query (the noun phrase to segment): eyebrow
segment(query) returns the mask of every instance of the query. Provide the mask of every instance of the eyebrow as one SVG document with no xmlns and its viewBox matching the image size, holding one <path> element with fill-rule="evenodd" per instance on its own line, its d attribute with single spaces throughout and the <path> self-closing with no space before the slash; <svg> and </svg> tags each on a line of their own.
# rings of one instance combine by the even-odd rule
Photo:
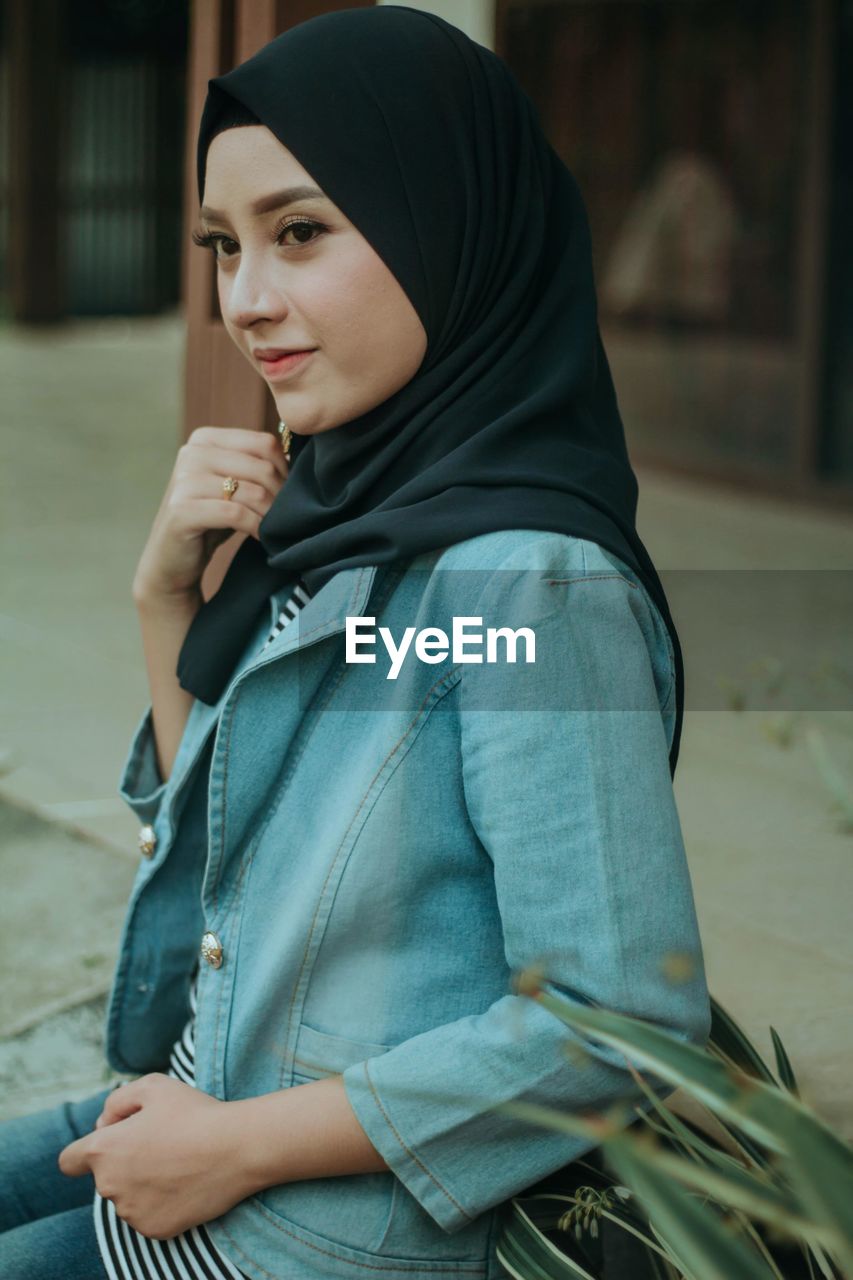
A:
<svg viewBox="0 0 853 1280">
<path fill-rule="evenodd" d="M 299 201 L 318 200 L 324 200 L 328 198 L 318 187 L 307 185 L 292 187 L 261 197 L 250 205 L 250 213 L 256 217 Z M 227 221 L 227 215 L 203 205 L 199 213 L 203 218 L 213 221 Z"/>
</svg>

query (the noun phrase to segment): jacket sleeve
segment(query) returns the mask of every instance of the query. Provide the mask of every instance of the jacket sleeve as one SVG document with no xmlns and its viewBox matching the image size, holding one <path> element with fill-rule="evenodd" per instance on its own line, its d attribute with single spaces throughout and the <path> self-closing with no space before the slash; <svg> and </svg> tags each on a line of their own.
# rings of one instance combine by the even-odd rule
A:
<svg viewBox="0 0 853 1280">
<path fill-rule="evenodd" d="M 135 729 L 119 781 L 118 793 L 142 823 L 155 825 L 168 784 L 161 777 L 156 756 L 151 704 L 148 705 Z"/>
<path fill-rule="evenodd" d="M 710 1008 L 699 929 L 667 755 L 674 725 L 672 671 L 662 619 L 640 583 L 598 567 L 573 581 L 563 572 L 498 570 L 472 611 L 490 625 L 533 626 L 536 638 L 535 663 L 463 665 L 459 705 L 464 796 L 470 820 L 491 861 L 508 965 L 514 971 L 538 962 L 549 980 L 585 1000 L 657 1023 L 677 1037 L 704 1046 L 710 1033 Z M 509 992 L 482 1011 L 430 1029 L 342 1072 L 352 1109 L 371 1142 L 420 1204 L 448 1234 L 590 1150 L 595 1144 L 496 1112 L 491 1103 L 521 1100 L 568 1112 L 602 1109 L 621 1099 L 647 1104 L 618 1052 L 574 1032 L 534 1000 Z M 660 1097 L 674 1090 L 646 1077 Z"/>
</svg>

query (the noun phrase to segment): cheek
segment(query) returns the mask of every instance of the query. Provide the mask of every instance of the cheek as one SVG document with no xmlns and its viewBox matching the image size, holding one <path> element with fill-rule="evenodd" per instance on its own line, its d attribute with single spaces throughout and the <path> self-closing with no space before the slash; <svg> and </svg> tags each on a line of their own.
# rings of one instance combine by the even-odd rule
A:
<svg viewBox="0 0 853 1280">
<path fill-rule="evenodd" d="M 315 298 L 318 333 L 324 332 L 329 353 L 339 366 L 357 374 L 359 370 L 366 371 L 374 354 L 381 356 L 385 364 L 394 363 L 395 354 L 410 359 L 409 348 L 419 342 L 420 324 L 407 298 L 393 275 L 374 254 L 352 258 L 332 272 Z"/>
<path fill-rule="evenodd" d="M 216 268 L 216 285 L 220 316 L 227 332 L 233 335 L 235 331 L 235 327 L 230 317 L 229 300 L 231 291 L 229 278 L 224 272 Z"/>
</svg>

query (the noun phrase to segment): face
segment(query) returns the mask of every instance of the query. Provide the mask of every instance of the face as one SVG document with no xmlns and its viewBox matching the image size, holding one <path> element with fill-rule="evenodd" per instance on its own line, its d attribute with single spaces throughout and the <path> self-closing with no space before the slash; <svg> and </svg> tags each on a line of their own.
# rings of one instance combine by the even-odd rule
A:
<svg viewBox="0 0 853 1280">
<path fill-rule="evenodd" d="M 363 236 L 322 192 L 288 197 L 288 188 L 315 188 L 315 181 L 267 128 L 259 125 L 228 129 L 213 138 L 207 154 L 201 236 L 195 242 L 208 244 L 217 258 L 218 293 L 223 321 L 233 341 L 270 387 L 279 415 L 296 434 L 316 434 L 348 422 L 386 400 L 415 376 L 426 352 L 428 335 L 401 285 Z M 307 356 L 274 360 L 260 357 L 283 349 L 312 352 Z"/>
</svg>

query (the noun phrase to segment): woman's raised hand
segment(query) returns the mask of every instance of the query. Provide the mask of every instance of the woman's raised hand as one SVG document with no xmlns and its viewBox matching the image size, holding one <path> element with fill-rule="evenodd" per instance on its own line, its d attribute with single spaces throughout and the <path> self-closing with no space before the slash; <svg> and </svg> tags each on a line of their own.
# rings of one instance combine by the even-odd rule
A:
<svg viewBox="0 0 853 1280">
<path fill-rule="evenodd" d="M 195 429 L 178 451 L 176 461 L 134 576 L 133 593 L 135 599 L 178 596 L 198 591 L 204 570 L 217 547 L 236 530 L 258 537 L 259 525 L 287 476 L 287 465 L 279 439 L 268 432 L 248 429 L 204 426 Z M 230 476 L 239 483 L 230 500 L 223 495 L 223 481 Z"/>
</svg>

